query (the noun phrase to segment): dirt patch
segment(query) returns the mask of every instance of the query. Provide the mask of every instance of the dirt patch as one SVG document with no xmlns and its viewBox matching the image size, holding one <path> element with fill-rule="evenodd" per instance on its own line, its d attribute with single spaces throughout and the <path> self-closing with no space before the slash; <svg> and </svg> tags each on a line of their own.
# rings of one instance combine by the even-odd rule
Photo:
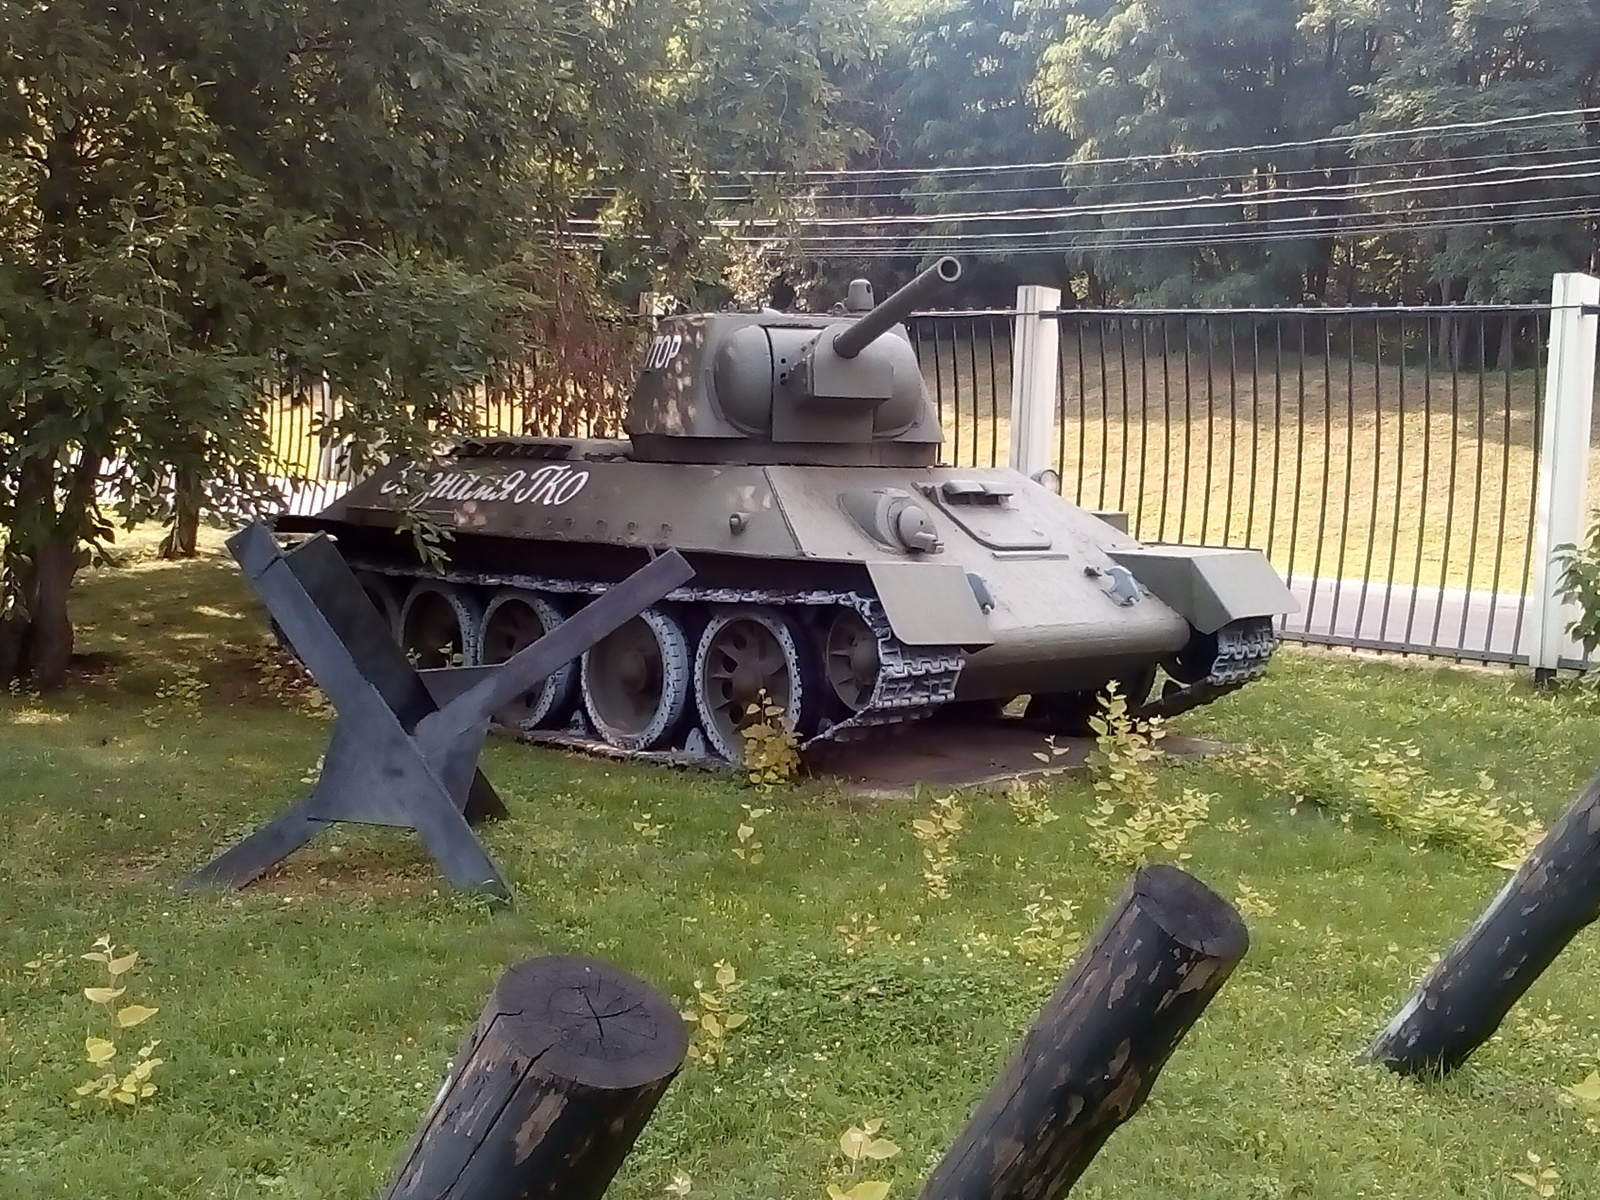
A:
<svg viewBox="0 0 1600 1200">
<path fill-rule="evenodd" d="M 253 645 L 224 644 L 214 652 L 208 674 L 215 699 L 228 702 L 284 707 L 311 713 L 325 711 L 326 701 L 311 675 L 299 661 L 274 639 L 264 638 Z"/>
<path fill-rule="evenodd" d="M 393 856 L 373 851 L 349 850 L 336 854 L 329 852 L 302 852 L 279 864 L 250 885 L 250 890 L 291 897 L 305 897 L 353 894 L 373 898 L 410 897 L 429 894 L 450 886 L 427 862 L 396 862 Z"/>
<path fill-rule="evenodd" d="M 911 796 L 920 785 L 945 790 L 992 785 L 1019 778 L 1083 770 L 1094 739 L 1055 737 L 1051 754 L 1043 730 L 1022 720 L 1004 719 L 992 721 L 923 721 L 894 730 L 889 736 L 839 745 L 822 744 L 807 751 L 807 765 L 814 776 L 834 782 L 846 795 L 871 799 Z M 1160 742 L 1165 754 L 1180 757 L 1196 757 L 1223 749 L 1218 743 L 1169 734 Z M 1048 761 L 1040 761 L 1038 754 L 1048 754 Z"/>
</svg>

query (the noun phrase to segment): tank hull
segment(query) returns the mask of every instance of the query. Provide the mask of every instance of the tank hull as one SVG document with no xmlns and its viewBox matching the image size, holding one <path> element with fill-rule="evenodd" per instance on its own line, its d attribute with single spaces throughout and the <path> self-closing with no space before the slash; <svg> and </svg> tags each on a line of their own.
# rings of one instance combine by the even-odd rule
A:
<svg viewBox="0 0 1600 1200">
<path fill-rule="evenodd" d="M 654 550 L 676 547 L 696 567 L 696 580 L 681 596 L 687 645 L 723 603 L 806 613 L 793 629 L 768 621 L 773 638 L 808 643 L 798 653 L 828 667 L 828 613 L 855 605 L 884 655 L 904 655 L 908 676 L 942 680 L 907 692 L 906 715 L 918 715 L 953 700 L 1004 701 L 1022 695 L 1089 693 L 1174 661 L 1214 629 L 1291 610 L 1294 602 L 1262 556 L 1239 550 L 1201 552 L 1147 546 L 1012 470 L 932 467 L 687 464 L 632 461 L 619 443 L 505 442 L 469 449 L 447 464 L 394 468 L 369 479 L 314 517 L 280 519 L 281 531 L 333 533 L 353 565 L 396 582 L 391 609 L 404 609 L 404 589 L 431 578 L 482 592 L 461 611 L 481 611 L 494 587 L 576 595 L 618 581 Z M 450 531 L 446 571 L 423 568 L 400 525 L 408 507 Z M 469 659 L 480 650 L 466 634 L 460 650 Z"/>
</svg>

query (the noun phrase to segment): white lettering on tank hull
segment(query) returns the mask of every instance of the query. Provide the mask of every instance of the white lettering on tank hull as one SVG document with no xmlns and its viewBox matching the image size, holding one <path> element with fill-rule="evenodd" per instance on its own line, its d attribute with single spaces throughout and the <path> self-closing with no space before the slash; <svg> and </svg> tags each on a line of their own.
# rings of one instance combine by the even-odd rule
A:
<svg viewBox="0 0 1600 1200">
<path fill-rule="evenodd" d="M 419 503 L 440 500 L 452 503 L 473 502 L 507 502 L 520 505 L 557 506 L 566 504 L 578 495 L 588 483 L 590 472 L 561 463 L 542 465 L 533 471 L 516 469 L 501 477 L 486 477 L 463 471 L 439 471 L 424 477 Z M 381 495 L 392 496 L 407 490 L 402 477 L 383 482 L 378 489 Z"/>
</svg>

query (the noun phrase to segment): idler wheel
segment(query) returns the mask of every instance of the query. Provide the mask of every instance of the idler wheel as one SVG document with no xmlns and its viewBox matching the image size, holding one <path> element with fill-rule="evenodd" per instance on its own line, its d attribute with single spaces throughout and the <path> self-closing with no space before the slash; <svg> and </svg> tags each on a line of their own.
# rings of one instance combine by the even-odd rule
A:
<svg viewBox="0 0 1600 1200">
<path fill-rule="evenodd" d="M 743 728 L 763 718 L 756 709 L 763 694 L 784 713 L 790 729 L 803 739 L 814 730 L 815 690 L 806 679 L 806 650 L 803 632 L 789 617 L 778 611 L 744 607 L 719 614 L 710 620 L 699 642 L 695 662 L 695 700 L 701 724 L 710 745 L 723 758 L 735 764 L 744 760 Z"/>
<path fill-rule="evenodd" d="M 688 710 L 692 658 L 679 623 L 657 608 L 648 608 L 585 652 L 581 660 L 580 681 L 584 708 L 598 735 L 607 743 L 625 750 L 649 750 L 665 745 L 680 726 Z"/>
<path fill-rule="evenodd" d="M 400 645 L 419 669 L 472 665 L 477 661 L 477 635 L 482 619 L 482 605 L 463 589 L 442 581 L 423 580 L 416 583 L 401 608 L 399 620 Z"/>
<path fill-rule="evenodd" d="M 401 604 L 397 582 L 389 577 L 374 571 L 357 571 L 355 576 L 363 591 L 383 618 L 385 630 L 392 636 L 397 636 L 400 628 L 400 618 Z"/>
<path fill-rule="evenodd" d="M 853 609 L 843 609 L 837 614 L 829 627 L 826 639 L 826 678 L 833 696 L 851 713 L 860 712 L 869 704 L 876 686 L 880 668 L 876 636 L 859 613 Z"/>
<path fill-rule="evenodd" d="M 485 611 L 480 639 L 480 661 L 486 664 L 502 663 L 562 623 L 563 615 L 551 600 L 538 594 L 520 589 L 503 589 L 495 595 Z M 561 665 L 543 681 L 495 714 L 496 721 L 504 727 L 527 731 L 558 726 L 570 716 L 578 695 L 578 665 L 574 659 Z"/>
</svg>

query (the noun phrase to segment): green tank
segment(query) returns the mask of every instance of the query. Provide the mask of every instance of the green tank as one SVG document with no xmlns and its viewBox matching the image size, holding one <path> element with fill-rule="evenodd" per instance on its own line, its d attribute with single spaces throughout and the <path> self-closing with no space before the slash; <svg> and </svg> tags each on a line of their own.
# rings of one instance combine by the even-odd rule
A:
<svg viewBox="0 0 1600 1200">
<path fill-rule="evenodd" d="M 666 317 L 655 331 L 629 402 L 625 440 L 490 437 L 463 441 L 445 461 L 392 464 L 313 517 L 280 517 L 280 532 L 330 532 L 398 639 L 422 665 L 502 661 L 663 548 L 677 547 L 697 570 L 693 580 L 499 714 L 502 726 L 532 740 L 600 744 L 622 752 L 740 760 L 750 709 L 762 695 L 781 708 L 802 742 L 841 738 L 943 712 L 996 713 L 1022 696 L 1042 731 L 1079 732 L 1098 692 L 1116 679 L 1141 713 L 1175 715 L 1261 676 L 1276 645 L 1273 619 L 1295 603 L 1267 560 L 1255 550 L 1146 545 L 1017 471 L 937 466 L 942 431 L 902 321 L 962 273 L 958 261 L 946 257 L 876 306 L 866 281 L 853 282 L 843 315 L 733 312 Z M 443 569 L 425 567 L 401 518 L 413 506 L 453 531 Z"/>
</svg>

